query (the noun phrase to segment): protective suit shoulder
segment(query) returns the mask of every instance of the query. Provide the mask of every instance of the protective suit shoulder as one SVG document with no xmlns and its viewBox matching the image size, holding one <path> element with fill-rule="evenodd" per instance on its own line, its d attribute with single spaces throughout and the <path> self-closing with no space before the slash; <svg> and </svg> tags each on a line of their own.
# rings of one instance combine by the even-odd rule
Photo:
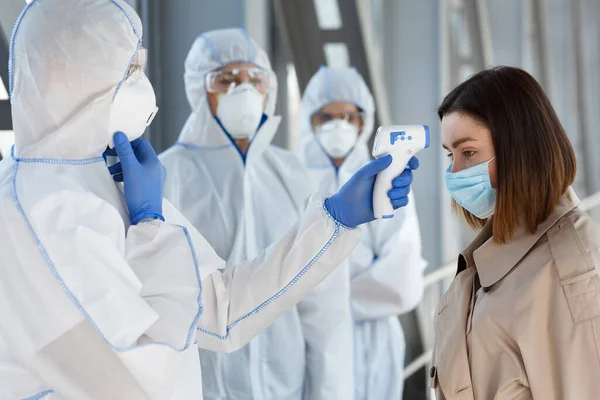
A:
<svg viewBox="0 0 600 400">
<path fill-rule="evenodd" d="M 262 154 L 265 160 L 280 177 L 281 182 L 286 186 L 287 190 L 291 193 L 292 197 L 301 213 L 304 209 L 308 198 L 317 191 L 317 189 L 308 171 L 299 159 L 293 153 L 275 146 L 271 146 Z"/>
<path fill-rule="evenodd" d="M 299 170 L 304 172 L 308 177 L 308 174 L 304 166 L 298 157 L 291 152 L 285 149 L 272 145 L 270 145 L 267 150 L 264 154 L 274 160 L 278 160 L 278 161 L 288 165 L 295 170 Z"/>
<path fill-rule="evenodd" d="M 177 169 L 191 164 L 192 161 L 191 152 L 184 147 L 178 145 L 174 145 L 159 155 L 159 159 L 164 166 L 168 171 Z M 173 178 L 180 177 L 175 174 L 168 174 L 166 179 Z"/>
<path fill-rule="evenodd" d="M 167 177 L 165 185 L 164 196 L 167 199 L 179 210 L 182 206 L 180 201 L 186 186 L 186 180 L 192 179 L 197 175 L 194 173 L 197 169 L 194 164 L 190 151 L 182 146 L 174 145 L 159 155 L 160 161 L 167 170 Z"/>
<path fill-rule="evenodd" d="M 180 153 L 182 153 L 185 149 L 182 147 L 177 145 L 173 145 L 158 155 L 160 160 L 166 167 L 166 163 L 170 163 L 175 161 Z"/>
</svg>

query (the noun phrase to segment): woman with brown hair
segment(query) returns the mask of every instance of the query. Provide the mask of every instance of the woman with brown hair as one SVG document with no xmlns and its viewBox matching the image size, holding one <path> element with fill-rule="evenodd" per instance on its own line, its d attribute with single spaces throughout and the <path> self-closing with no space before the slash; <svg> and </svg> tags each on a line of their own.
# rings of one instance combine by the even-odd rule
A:
<svg viewBox="0 0 600 400">
<path fill-rule="evenodd" d="M 548 98 L 533 77 L 518 68 L 500 67 L 478 73 L 454 89 L 444 100 L 438 111 L 442 124 L 443 144 L 453 161 L 446 173 L 446 184 L 457 208 L 473 228 L 481 228 L 481 232 L 459 257 L 457 275 L 437 308 L 435 325 L 436 341 L 429 383 L 436 390 L 438 399 L 557 399 L 597 399 L 600 394 L 600 284 L 598 269 L 600 262 L 600 232 L 596 224 L 578 207 L 579 201 L 571 187 L 576 173 L 576 160 L 569 140 Z"/>
</svg>

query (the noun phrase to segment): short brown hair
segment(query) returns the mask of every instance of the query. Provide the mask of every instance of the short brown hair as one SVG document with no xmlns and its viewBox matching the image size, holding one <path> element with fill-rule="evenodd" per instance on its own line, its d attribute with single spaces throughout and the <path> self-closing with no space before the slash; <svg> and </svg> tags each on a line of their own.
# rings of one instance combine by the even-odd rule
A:
<svg viewBox="0 0 600 400">
<path fill-rule="evenodd" d="M 479 72 L 458 86 L 447 95 L 438 109 L 440 119 L 452 112 L 464 113 L 490 129 L 495 150 L 497 170 L 497 197 L 493 222 L 493 239 L 499 243 L 505 243 L 512 235 L 522 221 L 529 232 L 534 233 L 538 225 L 549 217 L 560 198 L 573 182 L 576 174 L 576 158 L 570 142 L 550 101 L 537 81 L 529 74 L 521 69 L 502 66 Z M 455 204 L 455 209 L 460 209 L 467 222 L 474 228 L 481 228 L 486 223 Z"/>
</svg>

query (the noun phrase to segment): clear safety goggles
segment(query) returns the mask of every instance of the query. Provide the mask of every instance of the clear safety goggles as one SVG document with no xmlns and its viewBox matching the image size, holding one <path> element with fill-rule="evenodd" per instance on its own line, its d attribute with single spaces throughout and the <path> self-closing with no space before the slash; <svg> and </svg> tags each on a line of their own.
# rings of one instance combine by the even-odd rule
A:
<svg viewBox="0 0 600 400">
<path fill-rule="evenodd" d="M 259 93 L 266 94 L 272 87 L 274 83 L 274 77 L 272 72 L 258 67 L 249 67 L 245 68 L 228 68 L 212 71 L 205 75 L 205 84 L 207 92 L 219 94 L 228 94 L 238 86 L 247 83 L 251 84 Z"/>
<path fill-rule="evenodd" d="M 132 83 L 137 81 L 144 77 L 146 72 L 147 62 L 147 50 L 141 45 L 136 53 L 127 73 L 125 80 L 125 82 Z"/>
<path fill-rule="evenodd" d="M 319 126 L 331 121 L 336 120 L 343 120 L 351 124 L 358 126 L 362 126 L 364 119 L 364 112 L 360 111 L 343 112 L 337 113 L 333 113 L 322 111 L 317 111 L 313 116 L 313 123 L 315 126 Z"/>
</svg>

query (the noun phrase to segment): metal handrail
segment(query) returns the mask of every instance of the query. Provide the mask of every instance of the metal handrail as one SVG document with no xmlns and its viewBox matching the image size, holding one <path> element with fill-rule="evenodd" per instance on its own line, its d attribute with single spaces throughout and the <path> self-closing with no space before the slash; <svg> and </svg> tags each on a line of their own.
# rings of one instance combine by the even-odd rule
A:
<svg viewBox="0 0 600 400">
<path fill-rule="evenodd" d="M 424 284 L 426 288 L 450 278 L 456 273 L 456 263 L 452 262 L 441 267 L 428 274 L 424 278 Z M 410 363 L 404 370 L 404 379 L 407 379 L 422 368 L 428 365 L 431 359 L 432 353 L 431 349 L 426 351 Z M 579 206 L 580 209 L 586 212 L 597 207 L 600 207 L 600 191 L 582 200 Z"/>
<path fill-rule="evenodd" d="M 586 212 L 590 210 L 599 206 L 600 206 L 600 192 L 591 195 L 582 200 L 579 206 L 580 209 Z"/>
<path fill-rule="evenodd" d="M 452 262 L 428 274 L 424 278 L 424 287 L 428 287 L 449 277 L 456 272 L 456 262 Z"/>
</svg>

